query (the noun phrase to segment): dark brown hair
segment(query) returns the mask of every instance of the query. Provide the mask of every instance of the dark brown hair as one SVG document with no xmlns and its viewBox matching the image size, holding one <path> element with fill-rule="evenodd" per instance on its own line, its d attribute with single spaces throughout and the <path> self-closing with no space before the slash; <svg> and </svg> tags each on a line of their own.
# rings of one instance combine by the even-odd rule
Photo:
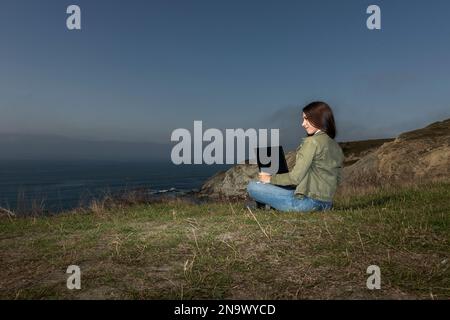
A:
<svg viewBox="0 0 450 320">
<path fill-rule="evenodd" d="M 334 139 L 336 135 L 336 131 L 335 122 L 334 118 L 333 113 L 330 107 L 326 102 L 317 101 L 309 104 L 303 108 L 303 112 L 304 112 L 309 122 L 315 127 L 325 132 L 330 138 Z"/>
</svg>

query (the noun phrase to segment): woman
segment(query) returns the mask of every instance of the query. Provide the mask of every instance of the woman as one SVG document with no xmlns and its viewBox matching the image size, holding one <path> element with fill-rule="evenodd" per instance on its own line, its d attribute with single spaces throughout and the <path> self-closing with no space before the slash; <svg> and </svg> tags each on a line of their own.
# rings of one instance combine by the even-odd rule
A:
<svg viewBox="0 0 450 320">
<path fill-rule="evenodd" d="M 247 189 L 250 197 L 260 203 L 266 204 L 280 211 L 293 211 L 302 212 L 332 209 L 333 197 L 340 179 L 341 170 L 344 157 L 342 150 L 335 140 L 336 131 L 333 113 L 329 105 L 323 102 L 314 102 L 303 108 L 303 121 L 302 125 L 308 135 L 297 149 L 295 166 L 290 173 L 270 175 L 266 173 L 260 173 L 258 182 L 254 181 L 250 182 Z"/>
</svg>

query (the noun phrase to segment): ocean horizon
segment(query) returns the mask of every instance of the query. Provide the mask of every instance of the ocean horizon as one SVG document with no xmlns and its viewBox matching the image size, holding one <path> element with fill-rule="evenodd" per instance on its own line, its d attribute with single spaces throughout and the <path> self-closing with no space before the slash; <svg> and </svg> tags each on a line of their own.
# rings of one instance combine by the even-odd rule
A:
<svg viewBox="0 0 450 320">
<path fill-rule="evenodd" d="M 231 165 L 175 165 L 169 162 L 153 161 L 100 161 L 82 160 L 78 161 L 50 160 L 0 160 L 0 207 L 13 211 L 26 212 L 37 206 L 48 212 L 55 213 L 85 206 L 95 199 L 100 199 L 106 195 L 122 194 L 129 191 L 142 190 L 152 194 L 175 193 L 181 194 L 199 190 L 204 182 L 213 175 L 222 170 L 226 170 Z"/>
</svg>

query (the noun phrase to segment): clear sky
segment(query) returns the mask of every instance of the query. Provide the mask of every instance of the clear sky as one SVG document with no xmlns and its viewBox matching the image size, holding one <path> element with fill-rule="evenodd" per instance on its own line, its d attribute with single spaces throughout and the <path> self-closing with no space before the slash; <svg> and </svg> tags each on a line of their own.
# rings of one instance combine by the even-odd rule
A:
<svg viewBox="0 0 450 320">
<path fill-rule="evenodd" d="M 230 128 L 244 127 L 283 128 L 282 136 L 291 136 L 289 131 L 299 124 L 301 107 L 314 100 L 325 100 L 333 107 L 337 120 L 339 141 L 388 137 L 450 117 L 450 2 L 446 0 L 421 1 L 405 0 L 376 1 L 354 0 L 305 1 L 221 0 L 154 0 L 148 1 L 66 0 L 2 0 L 0 7 L 0 133 L 54 134 L 87 139 L 169 143 L 172 130 L 182 127 L 191 129 L 195 120 L 203 120 L 205 127 Z M 82 31 L 69 31 L 66 27 L 66 7 L 71 4 L 80 5 L 82 13 Z M 371 3 L 381 6 L 382 31 L 369 31 L 366 26 L 366 9 Z"/>
</svg>

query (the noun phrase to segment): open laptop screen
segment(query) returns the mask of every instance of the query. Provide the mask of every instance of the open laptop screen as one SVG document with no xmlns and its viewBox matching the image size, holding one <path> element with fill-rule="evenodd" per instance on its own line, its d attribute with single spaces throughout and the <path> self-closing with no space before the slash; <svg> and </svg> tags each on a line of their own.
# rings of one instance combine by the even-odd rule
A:
<svg viewBox="0 0 450 320">
<path fill-rule="evenodd" d="M 289 171 L 287 164 L 282 146 L 277 146 L 275 147 L 259 147 L 255 149 L 259 171 L 268 173 L 272 175 L 277 174 L 288 173 Z"/>
</svg>

